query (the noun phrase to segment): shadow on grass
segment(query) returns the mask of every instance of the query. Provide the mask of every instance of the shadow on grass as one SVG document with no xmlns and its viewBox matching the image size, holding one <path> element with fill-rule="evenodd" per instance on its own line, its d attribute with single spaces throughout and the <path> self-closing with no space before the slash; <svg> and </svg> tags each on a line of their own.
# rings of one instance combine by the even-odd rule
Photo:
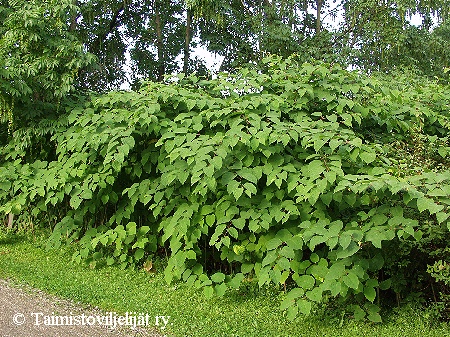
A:
<svg viewBox="0 0 450 337">
<path fill-rule="evenodd" d="M 22 243 L 28 240 L 28 236 L 24 233 L 17 232 L 13 230 L 8 230 L 0 228 L 0 246 L 3 245 L 11 245 L 15 244 Z"/>
</svg>

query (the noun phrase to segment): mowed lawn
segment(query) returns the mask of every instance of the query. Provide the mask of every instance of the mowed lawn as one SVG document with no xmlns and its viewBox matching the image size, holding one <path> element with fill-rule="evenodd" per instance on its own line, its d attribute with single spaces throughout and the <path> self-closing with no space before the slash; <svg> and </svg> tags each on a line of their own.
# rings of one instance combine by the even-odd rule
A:
<svg viewBox="0 0 450 337">
<path fill-rule="evenodd" d="M 450 325 L 436 321 L 429 310 L 413 308 L 406 306 L 383 311 L 384 324 L 357 322 L 341 312 L 334 312 L 326 308 L 319 309 L 309 317 L 301 317 L 289 322 L 278 308 L 284 296 L 283 292 L 273 288 L 257 290 L 254 286 L 243 287 L 228 294 L 223 298 L 205 298 L 201 292 L 180 284 L 167 285 L 158 265 L 155 272 L 148 272 L 142 269 L 134 270 L 130 269 L 122 270 L 116 267 L 107 267 L 92 269 L 87 266 L 71 262 L 71 253 L 68 248 L 49 251 L 45 249 L 45 238 L 41 235 L 27 235 L 8 234 L 0 232 L 0 278 L 8 279 L 17 284 L 25 284 L 64 298 L 99 307 L 105 311 L 147 313 L 151 316 L 163 315 L 170 316 L 170 323 L 164 333 L 173 336 L 222 336 L 226 337 L 277 336 L 356 336 L 360 337 L 369 336 L 409 337 L 414 336 L 450 336 Z"/>
</svg>

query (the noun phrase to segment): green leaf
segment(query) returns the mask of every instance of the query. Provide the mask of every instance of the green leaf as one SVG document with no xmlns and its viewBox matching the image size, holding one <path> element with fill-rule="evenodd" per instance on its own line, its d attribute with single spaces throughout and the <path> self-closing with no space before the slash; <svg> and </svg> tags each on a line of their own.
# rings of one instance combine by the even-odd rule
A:
<svg viewBox="0 0 450 337">
<path fill-rule="evenodd" d="M 370 321 L 376 323 L 381 323 L 382 321 L 381 315 L 378 313 L 368 313 L 367 318 Z"/>
<path fill-rule="evenodd" d="M 331 139 L 329 142 L 329 146 L 333 152 L 336 148 L 337 148 L 343 143 L 342 140 L 338 139 Z"/>
<path fill-rule="evenodd" d="M 338 279 L 344 275 L 345 271 L 345 264 L 341 262 L 336 262 L 331 265 L 327 274 L 325 278 L 328 279 Z"/>
<path fill-rule="evenodd" d="M 294 306 L 290 306 L 287 311 L 287 316 L 286 316 L 288 320 L 292 321 L 297 317 L 298 313 L 298 309 L 299 309 L 297 305 L 292 305 Z"/>
<path fill-rule="evenodd" d="M 318 245 L 326 241 L 326 238 L 324 236 L 318 235 L 314 235 L 310 240 L 308 245 L 310 249 L 310 250 L 314 251 L 314 248 Z"/>
<path fill-rule="evenodd" d="M 364 294 L 367 300 L 371 302 L 373 302 L 375 300 L 376 294 L 376 290 L 372 287 L 364 287 Z"/>
<path fill-rule="evenodd" d="M 282 243 L 282 241 L 278 238 L 276 237 L 267 242 L 266 246 L 267 250 L 272 250 L 278 248 Z"/>
<path fill-rule="evenodd" d="M 243 187 L 245 188 L 245 192 L 250 198 L 252 194 L 255 195 L 257 194 L 257 189 L 254 184 L 248 183 L 244 183 Z"/>
<path fill-rule="evenodd" d="M 286 229 L 280 229 L 275 236 L 275 238 L 277 238 L 282 242 L 286 242 L 290 239 L 292 238 L 292 234 Z"/>
<path fill-rule="evenodd" d="M 314 151 L 317 152 L 326 144 L 328 140 L 326 139 L 316 139 L 314 142 L 313 148 L 314 146 Z"/>
<path fill-rule="evenodd" d="M 103 203 L 104 204 L 108 203 L 109 199 L 109 195 L 107 194 L 103 194 L 105 195 L 102 195 L 101 199 Z"/>
<path fill-rule="evenodd" d="M 346 285 L 350 288 L 355 289 L 357 289 L 360 283 L 359 279 L 357 275 L 350 271 L 349 272 L 349 273 L 343 277 L 343 280 Z"/>
<path fill-rule="evenodd" d="M 206 286 L 203 288 L 203 292 L 206 297 L 207 298 L 211 298 L 214 294 L 214 288 L 211 286 Z"/>
<path fill-rule="evenodd" d="M 380 323 L 382 322 L 381 316 L 379 314 L 380 309 L 377 305 L 369 303 L 364 305 L 367 311 L 368 315 L 367 317 L 370 321 Z"/>
<path fill-rule="evenodd" d="M 340 249 L 338 248 L 336 252 L 336 255 L 338 259 L 343 259 L 353 255 L 357 252 L 359 251 L 360 247 L 356 242 L 352 241 L 351 241 L 349 245 L 346 249 Z"/>
<path fill-rule="evenodd" d="M 321 302 L 322 300 L 322 291 L 318 286 L 310 291 L 306 292 L 306 297 L 312 301 L 317 302 Z"/>
<path fill-rule="evenodd" d="M 383 267 L 384 263 L 385 262 L 383 257 L 382 254 L 378 253 L 369 261 L 370 265 L 370 270 L 374 271 L 378 271 L 379 270 Z"/>
<path fill-rule="evenodd" d="M 253 269 L 255 265 L 252 263 L 243 263 L 241 266 L 241 273 L 246 274 L 250 273 Z"/>
<path fill-rule="evenodd" d="M 333 198 L 333 194 L 330 192 L 328 193 L 322 194 L 321 193 L 320 198 L 325 205 L 328 206 L 329 206 Z"/>
<path fill-rule="evenodd" d="M 438 148 L 438 152 L 441 157 L 444 158 L 447 156 L 448 152 L 447 148 L 441 146 L 441 147 Z"/>
<path fill-rule="evenodd" d="M 245 278 L 243 274 L 242 273 L 238 273 L 227 283 L 229 287 L 230 288 L 234 289 L 238 289 L 241 283 L 244 279 Z"/>
<path fill-rule="evenodd" d="M 310 314 L 312 307 L 312 303 L 306 300 L 300 299 L 302 300 L 298 300 L 297 303 L 298 309 L 301 314 L 308 315 Z"/>
<path fill-rule="evenodd" d="M 209 227 L 211 227 L 215 222 L 215 216 L 214 214 L 210 214 L 206 216 L 206 222 Z"/>
<path fill-rule="evenodd" d="M 139 248 L 135 251 L 134 258 L 137 260 L 141 260 L 139 259 L 143 258 L 145 251 L 144 253 L 144 249 L 140 248 Z"/>
<path fill-rule="evenodd" d="M 242 194 L 243 194 L 244 190 L 241 186 L 240 188 L 240 183 L 235 180 L 232 180 L 228 183 L 227 188 L 228 193 L 233 194 L 233 195 L 237 201 Z"/>
<path fill-rule="evenodd" d="M 292 288 L 294 289 L 290 290 L 286 296 L 286 299 L 290 300 L 294 300 L 303 296 L 305 292 L 304 291 L 303 289 L 299 288 Z"/>
<path fill-rule="evenodd" d="M 11 182 L 9 181 L 3 181 L 1 182 L 0 183 L 0 190 L 8 191 L 11 187 Z"/>
<path fill-rule="evenodd" d="M 423 212 L 425 210 L 429 210 L 430 214 L 433 214 L 438 212 L 442 210 L 444 207 L 445 206 L 434 203 L 434 201 L 425 197 L 422 197 L 417 199 L 417 207 L 419 211 L 419 212 Z"/>
<path fill-rule="evenodd" d="M 257 185 L 258 179 L 254 174 L 252 169 L 247 168 L 243 168 L 243 169 L 237 172 L 238 176 L 239 176 Z"/>
<path fill-rule="evenodd" d="M 283 300 L 280 306 L 280 310 L 284 311 L 285 310 L 294 305 L 295 305 L 295 300 L 288 298 L 287 298 Z"/>
<path fill-rule="evenodd" d="M 227 186 L 227 190 L 229 194 L 233 194 L 233 191 L 239 188 L 240 184 L 239 182 L 233 179 L 232 179 L 228 182 Z"/>
<path fill-rule="evenodd" d="M 310 261 L 313 263 L 315 263 L 319 262 L 319 258 L 320 259 L 318 255 L 316 253 L 312 253 L 310 257 Z"/>
<path fill-rule="evenodd" d="M 290 264 L 289 260 L 285 257 L 282 257 L 278 259 L 277 263 L 278 267 L 282 270 L 290 270 Z M 282 281 L 281 283 L 283 283 Z"/>
<path fill-rule="evenodd" d="M 227 284 L 223 283 L 222 283 L 215 285 L 214 288 L 216 292 L 217 296 L 221 297 L 225 294 L 228 287 Z"/>
<path fill-rule="evenodd" d="M 268 252 L 261 263 L 263 267 L 264 266 L 268 265 L 274 262 L 277 258 L 277 254 L 276 250 L 272 250 Z"/>
<path fill-rule="evenodd" d="M 414 232 L 414 237 L 416 241 L 420 241 L 422 239 L 423 233 L 421 230 L 418 230 Z M 450 222 L 447 226 L 449 227 L 450 226 Z"/>
<path fill-rule="evenodd" d="M 211 164 L 217 169 L 218 169 L 222 168 L 223 162 L 222 157 L 218 156 L 216 156 L 211 159 Z"/>
<path fill-rule="evenodd" d="M 137 234 L 136 233 L 136 226 L 137 226 L 135 222 L 129 222 L 126 226 L 127 233 L 131 235 Z"/>
<path fill-rule="evenodd" d="M 441 223 L 448 219 L 448 218 L 450 215 L 450 214 L 443 212 L 440 212 L 436 213 L 436 216 L 438 223 Z"/>
<path fill-rule="evenodd" d="M 102 236 L 99 240 L 104 246 L 106 246 L 108 242 L 108 236 L 104 235 L 106 236 Z"/>
<path fill-rule="evenodd" d="M 347 194 L 349 195 L 344 195 L 344 200 L 348 205 L 353 206 L 354 206 L 357 200 L 357 198 L 356 194 Z"/>
<path fill-rule="evenodd" d="M 78 208 L 80 205 L 82 201 L 83 200 L 76 195 L 75 195 L 71 197 L 70 202 L 70 206 L 74 209 L 78 209 Z"/>
<path fill-rule="evenodd" d="M 312 276 L 308 275 L 301 275 L 296 281 L 297 285 L 302 288 L 308 290 L 306 289 L 311 289 L 313 288 L 315 284 L 315 280 Z"/>
<path fill-rule="evenodd" d="M 236 239 L 238 238 L 238 231 L 235 229 L 237 228 L 231 227 L 229 229 L 228 227 L 228 231 L 227 229 L 229 235 Z"/>
<path fill-rule="evenodd" d="M 344 250 L 349 246 L 351 241 L 352 241 L 352 237 L 350 233 L 344 232 L 342 234 L 339 239 L 339 243 Z"/>
<path fill-rule="evenodd" d="M 216 243 L 220 235 L 222 235 L 224 230 L 225 230 L 226 226 L 225 224 L 221 224 L 216 227 L 215 230 L 214 234 L 211 236 L 209 244 L 212 245 Z"/>
<path fill-rule="evenodd" d="M 368 232 L 366 234 L 366 240 L 373 243 L 372 244 L 377 248 L 382 248 L 381 241 L 386 239 L 386 238 L 385 234 L 378 229 L 377 228 L 373 228 Z"/>
<path fill-rule="evenodd" d="M 379 288 L 382 290 L 386 290 L 390 288 L 391 286 L 391 279 L 386 279 L 388 280 L 385 280 L 381 282 L 380 281 Z"/>
<path fill-rule="evenodd" d="M 93 194 L 91 190 L 87 189 L 86 189 L 81 192 L 80 197 L 83 199 L 92 199 Z"/>
<path fill-rule="evenodd" d="M 193 250 L 189 250 L 185 251 L 185 258 L 191 260 L 196 260 L 197 256 L 196 252 Z"/>
<path fill-rule="evenodd" d="M 287 246 L 295 250 L 301 250 L 303 247 L 303 240 L 301 236 L 297 235 L 296 235 L 287 240 L 286 241 Z"/>
<path fill-rule="evenodd" d="M 231 242 L 230 237 L 228 236 L 226 236 L 222 238 L 221 241 L 222 242 L 224 246 L 229 247 Z"/>
<path fill-rule="evenodd" d="M 225 274 L 221 273 L 222 272 L 218 272 L 216 273 L 211 276 L 211 280 L 216 283 L 220 283 L 224 281 L 225 279 Z"/>
<path fill-rule="evenodd" d="M 295 254 L 294 250 L 290 247 L 289 246 L 285 246 L 281 249 L 280 254 L 280 255 L 286 257 L 290 259 L 294 259 L 295 258 Z"/>
<path fill-rule="evenodd" d="M 364 319 L 366 315 L 365 311 L 359 306 L 358 305 L 354 305 L 353 308 L 354 316 L 355 320 L 360 321 L 364 320 Z"/>
<path fill-rule="evenodd" d="M 377 305 L 369 303 L 364 305 L 367 311 L 368 315 L 367 317 L 370 321 L 375 322 L 381 323 L 382 321 L 381 317 L 379 314 L 380 309 Z"/>
<path fill-rule="evenodd" d="M 370 152 L 361 152 L 360 151 L 359 156 L 366 164 L 369 164 L 373 162 L 376 158 L 376 153 Z"/>
</svg>

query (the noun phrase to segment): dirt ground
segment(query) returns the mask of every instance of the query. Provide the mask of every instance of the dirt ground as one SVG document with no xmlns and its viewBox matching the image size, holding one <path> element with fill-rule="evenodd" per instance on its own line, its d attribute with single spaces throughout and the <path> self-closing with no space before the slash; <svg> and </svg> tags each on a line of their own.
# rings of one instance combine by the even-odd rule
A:
<svg viewBox="0 0 450 337">
<path fill-rule="evenodd" d="M 124 316 L 114 313 L 105 312 L 51 296 L 33 288 L 14 285 L 5 280 L 0 280 L 0 337 L 106 337 L 110 336 L 127 337 L 164 337 L 154 327 L 151 323 L 142 329 L 144 317 L 136 317 L 137 327 L 132 327 L 133 318 Z M 114 321 L 118 322 L 114 328 Z M 149 320 L 154 323 L 153 317 Z"/>
</svg>

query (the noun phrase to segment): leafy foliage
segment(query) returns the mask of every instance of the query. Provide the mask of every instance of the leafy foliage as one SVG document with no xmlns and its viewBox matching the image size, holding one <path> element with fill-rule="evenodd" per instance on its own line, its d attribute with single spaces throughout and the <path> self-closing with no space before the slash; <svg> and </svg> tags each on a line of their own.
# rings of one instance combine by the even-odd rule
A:
<svg viewBox="0 0 450 337">
<path fill-rule="evenodd" d="M 0 211 L 18 213 L 27 209 L 36 216 L 55 206 L 61 214 L 49 242 L 54 247 L 65 241 L 79 240 L 80 249 L 73 260 L 126 266 L 140 264 L 158 254 L 168 254 L 165 277 L 168 282 L 180 280 L 203 289 L 206 295 L 221 294 L 253 279 L 261 286 L 271 283 L 284 285 L 288 291 L 281 307 L 290 318 L 311 312 L 314 305 L 335 296 L 353 301 L 350 309 L 356 318 L 380 321 L 379 308 L 375 301 L 381 289 L 401 292 L 394 266 L 406 257 L 398 253 L 400 247 L 434 244 L 437 237 L 445 241 L 448 235 L 449 173 L 449 87 L 409 77 L 400 78 L 398 83 L 383 75 L 367 77 L 326 63 L 300 64 L 292 58 L 266 57 L 263 69 L 242 69 L 236 75 L 222 74 L 217 79 L 205 81 L 194 76 L 171 79 L 170 84 L 148 82 L 137 92 L 111 92 L 68 107 L 67 115 L 57 122 L 42 120 L 37 128 L 53 123 L 47 155 L 31 154 L 24 161 L 24 148 L 16 138 L 1 154 L 5 159 L 0 168 Z M 442 258 L 430 255 L 430 246 L 423 246 L 414 258 L 425 257 L 424 272 L 431 259 Z"/>
<path fill-rule="evenodd" d="M 6 5 L 0 4 L 0 16 L 2 20 L 0 27 L 0 64 L 2 64 L 0 75 L 0 94 L 3 99 L 15 98 L 20 102 L 47 102 L 56 98 L 60 98 L 72 90 L 77 70 L 92 61 L 92 56 L 85 55 L 82 49 L 82 45 L 69 33 L 65 23 L 68 13 L 75 8 L 70 0 L 53 0 L 51 1 L 8 1 Z"/>
<path fill-rule="evenodd" d="M 66 22 L 70 14 L 76 7 L 71 0 L 31 1 L 0 1 L 0 144 L 4 145 L 13 135 L 14 131 L 43 116 L 58 115 L 58 106 L 75 87 L 77 80 L 78 71 L 94 62 L 94 55 L 84 52 L 82 43 L 69 31 Z M 43 143 L 46 139 L 39 138 L 36 145 Z"/>
</svg>

